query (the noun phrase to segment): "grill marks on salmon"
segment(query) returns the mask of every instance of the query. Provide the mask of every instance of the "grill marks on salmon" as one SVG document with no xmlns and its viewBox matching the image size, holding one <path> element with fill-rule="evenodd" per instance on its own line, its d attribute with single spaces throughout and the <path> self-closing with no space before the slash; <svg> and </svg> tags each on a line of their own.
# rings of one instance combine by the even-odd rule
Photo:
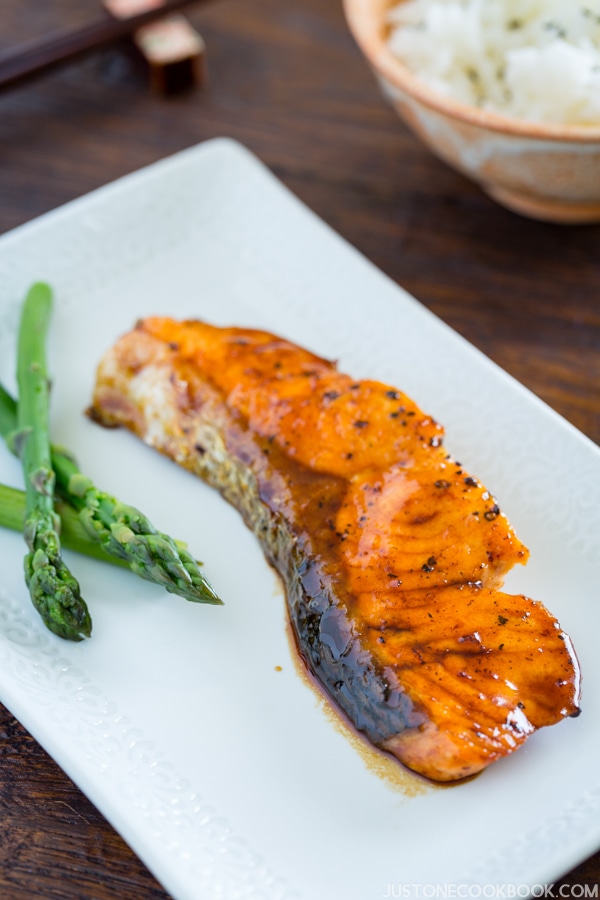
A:
<svg viewBox="0 0 600 900">
<path fill-rule="evenodd" d="M 334 364 L 269 333 L 241 328 L 217 328 L 201 322 L 149 317 L 124 336 L 105 355 L 99 366 L 91 416 L 106 426 L 126 426 L 152 446 L 210 483 L 238 508 L 285 582 L 290 616 L 300 652 L 308 667 L 356 728 L 411 769 L 435 781 L 455 781 L 473 774 L 519 747 L 533 731 L 579 712 L 579 669 L 570 640 L 541 602 L 500 591 L 504 576 L 515 564 L 527 562 L 528 553 L 490 492 L 449 455 L 443 445 L 443 428 L 401 391 L 375 381 L 357 381 L 337 371 Z"/>
</svg>

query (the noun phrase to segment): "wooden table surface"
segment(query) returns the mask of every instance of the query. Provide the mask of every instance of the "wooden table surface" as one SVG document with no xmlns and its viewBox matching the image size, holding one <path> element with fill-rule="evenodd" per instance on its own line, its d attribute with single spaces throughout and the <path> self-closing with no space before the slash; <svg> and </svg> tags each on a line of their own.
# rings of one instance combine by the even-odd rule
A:
<svg viewBox="0 0 600 900">
<path fill-rule="evenodd" d="M 443 165 L 418 143 L 382 100 L 375 83 L 345 27 L 340 0 L 220 0 L 207 7 L 193 7 L 187 15 L 207 40 L 209 75 L 204 90 L 168 98 L 151 93 L 145 79 L 123 48 L 106 50 L 0 96 L 0 234 L 116 178 L 208 138 L 225 135 L 238 139 L 257 154 L 293 192 L 383 271 L 596 442 L 600 444 L 600 226 L 560 227 L 520 218 L 494 204 L 473 185 Z M 107 822 L 6 709 L 0 707 L 0 898 L 163 899 L 168 895 Z M 88 23 L 100 13 L 95 0 L 5 0 L 0 11 L 0 50 L 58 29 Z M 600 852 L 566 876 L 560 884 L 592 886 L 600 883 Z"/>
</svg>

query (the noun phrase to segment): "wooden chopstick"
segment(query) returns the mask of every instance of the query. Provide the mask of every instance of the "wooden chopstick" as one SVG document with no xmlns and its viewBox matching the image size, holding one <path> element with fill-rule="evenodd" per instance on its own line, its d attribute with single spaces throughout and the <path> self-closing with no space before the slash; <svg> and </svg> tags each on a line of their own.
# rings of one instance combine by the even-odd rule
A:
<svg viewBox="0 0 600 900">
<path fill-rule="evenodd" d="M 88 53 L 118 41 L 134 32 L 141 27 L 192 4 L 206 2 L 208 0 L 167 0 L 162 5 L 125 19 L 106 18 L 95 22 L 76 31 L 59 34 L 49 38 L 20 45 L 16 49 L 0 54 L 0 92 L 83 56 Z"/>
</svg>

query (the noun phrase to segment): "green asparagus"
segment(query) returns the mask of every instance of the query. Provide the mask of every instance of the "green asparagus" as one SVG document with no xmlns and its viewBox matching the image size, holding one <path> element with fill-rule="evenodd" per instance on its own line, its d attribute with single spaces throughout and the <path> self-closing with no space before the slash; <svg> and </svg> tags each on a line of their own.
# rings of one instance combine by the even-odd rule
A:
<svg viewBox="0 0 600 900">
<path fill-rule="evenodd" d="M 78 513 L 67 503 L 55 497 L 55 509 L 59 516 L 61 524 L 60 533 L 62 547 L 95 559 L 129 569 L 127 561 L 106 554 L 98 543 L 90 538 L 80 521 Z M 26 507 L 25 492 L 15 488 L 0 484 L 0 527 L 7 528 L 22 533 Z"/>
<path fill-rule="evenodd" d="M 218 604 L 223 603 L 201 571 L 197 562 L 187 550 L 184 544 L 157 530 L 143 513 L 95 487 L 91 480 L 81 473 L 72 455 L 64 448 L 51 445 L 51 459 L 58 491 L 67 502 L 78 511 L 81 524 L 88 537 L 97 542 L 107 555 L 126 562 L 135 573 L 146 579 L 162 585 L 170 592 L 177 594 L 191 601 Z M 13 452 L 17 452 L 17 403 L 0 384 L 0 433 Z"/>
<path fill-rule="evenodd" d="M 55 477 L 51 463 L 48 429 L 49 386 L 45 355 L 45 341 L 52 304 L 52 293 L 47 285 L 38 282 L 30 289 L 23 306 L 18 339 L 17 379 L 19 391 L 16 431 L 13 436 L 13 443 L 22 462 L 25 483 L 26 507 L 23 530 L 28 549 L 24 562 L 25 578 L 33 604 L 48 628 L 62 638 L 78 641 L 91 634 L 91 619 L 77 581 L 62 560 L 59 534 L 60 520 L 54 508 Z"/>
<path fill-rule="evenodd" d="M 157 531 L 148 518 L 137 509 L 100 490 L 79 469 L 75 461 L 64 448 L 54 447 L 52 460 L 60 492 L 79 513 L 80 521 L 90 537 L 97 541 L 107 554 L 128 561 L 130 568 L 141 577 L 164 586 L 166 590 L 192 601 L 213 604 L 223 603 L 201 571 L 198 564 L 182 543 L 174 540 L 169 535 Z"/>
<path fill-rule="evenodd" d="M 13 445 L 17 427 L 17 403 L 0 384 L 0 434 L 4 439 L 11 450 L 16 453 L 16 449 Z"/>
</svg>

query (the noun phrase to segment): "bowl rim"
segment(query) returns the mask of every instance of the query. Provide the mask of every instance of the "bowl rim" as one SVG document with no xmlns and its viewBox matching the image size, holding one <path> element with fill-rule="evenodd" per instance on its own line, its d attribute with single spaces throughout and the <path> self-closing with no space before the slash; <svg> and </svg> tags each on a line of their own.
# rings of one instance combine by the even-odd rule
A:
<svg viewBox="0 0 600 900">
<path fill-rule="evenodd" d="M 440 94 L 426 85 L 391 52 L 383 37 L 383 24 L 377 10 L 397 5 L 399 0 L 342 0 L 345 17 L 352 36 L 374 70 L 394 87 L 404 91 L 410 96 L 424 105 L 447 116 L 466 123 L 507 135 L 559 142 L 596 143 L 600 140 L 600 125 L 584 125 L 532 122 L 511 117 L 503 114 L 477 108 Z"/>
</svg>

